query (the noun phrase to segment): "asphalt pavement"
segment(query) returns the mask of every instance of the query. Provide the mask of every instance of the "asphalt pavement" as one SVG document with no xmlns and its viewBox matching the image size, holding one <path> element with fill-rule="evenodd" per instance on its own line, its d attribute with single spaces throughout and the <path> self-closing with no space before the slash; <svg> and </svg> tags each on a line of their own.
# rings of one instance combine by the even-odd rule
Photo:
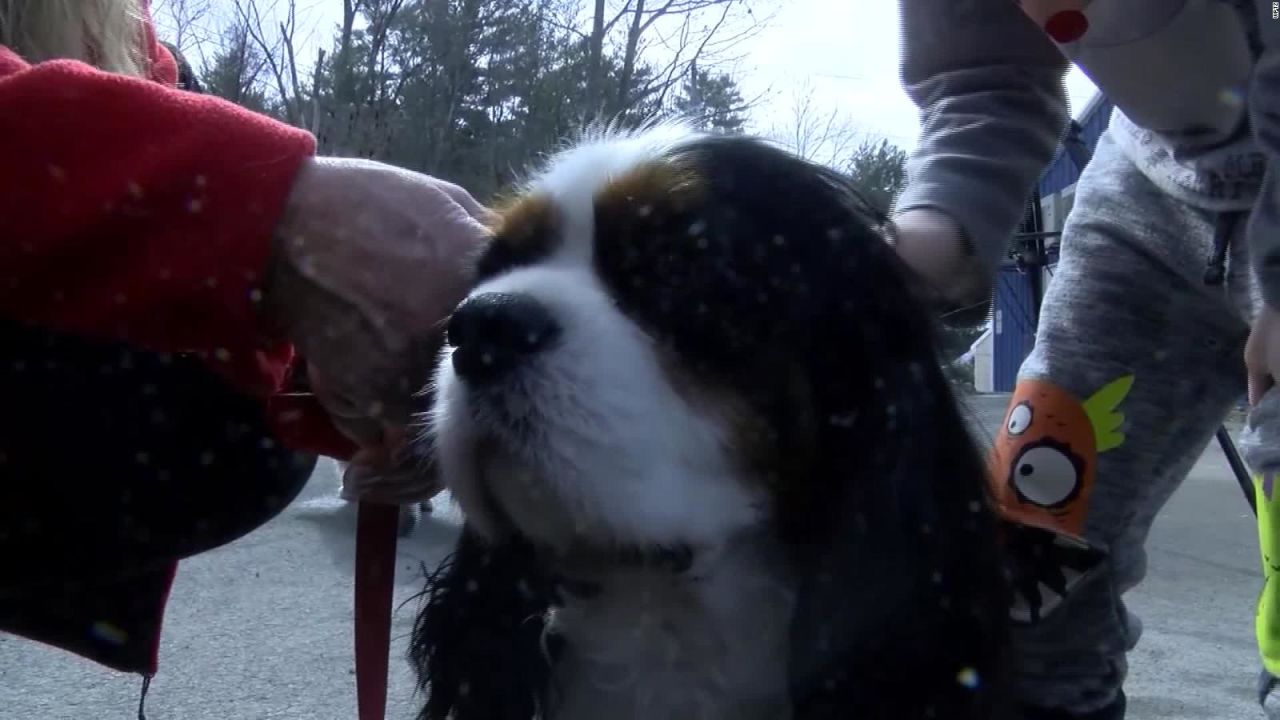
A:
<svg viewBox="0 0 1280 720">
<path fill-rule="evenodd" d="M 152 684 L 146 706 L 148 720 L 353 720 L 355 713 L 351 630 L 354 511 L 336 498 L 337 479 L 332 463 L 323 462 L 300 499 L 275 520 L 244 539 L 182 564 L 167 616 L 161 655 L 161 671 Z M 1216 444 L 1208 449 L 1154 527 L 1149 540 L 1149 579 L 1127 598 L 1144 620 L 1145 633 L 1130 662 L 1130 719 L 1245 719 L 1262 717 L 1250 699 L 1258 663 L 1252 635 L 1253 604 L 1260 585 L 1253 519 Z M 0 634 L 0 718 L 18 720 L 134 720 L 141 680 L 103 669 L 62 652 Z M 453 542 L 460 520 L 448 501 L 436 501 L 437 511 L 400 545 L 389 716 L 390 720 L 411 720 L 420 703 L 403 656 L 422 581 L 421 564 L 435 565 Z M 997 395 L 966 398 L 978 434 L 986 438 L 1001 422 L 1005 398 Z"/>
</svg>

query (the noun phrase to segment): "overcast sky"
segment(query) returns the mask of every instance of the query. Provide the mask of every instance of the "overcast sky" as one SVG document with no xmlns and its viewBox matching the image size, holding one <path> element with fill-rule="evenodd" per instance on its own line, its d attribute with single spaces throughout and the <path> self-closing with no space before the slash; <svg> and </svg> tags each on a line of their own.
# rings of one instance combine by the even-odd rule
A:
<svg viewBox="0 0 1280 720">
<path fill-rule="evenodd" d="M 750 58 L 741 69 L 741 82 L 754 93 L 772 92 L 775 99 L 755 110 L 756 121 L 764 126 L 784 121 L 790 111 L 789 88 L 808 80 L 824 103 L 840 108 L 862 132 L 886 137 L 906 149 L 914 148 L 919 127 L 916 109 L 901 88 L 898 75 L 899 39 L 897 3 L 890 0 L 784 0 L 771 25 L 750 42 Z M 1066 81 L 1073 111 L 1084 109 L 1096 88 L 1080 71 L 1073 68 Z"/>
<path fill-rule="evenodd" d="M 760 98 L 751 113 L 751 131 L 771 135 L 792 116 L 796 93 L 812 88 L 818 112 L 837 112 L 845 123 L 868 135 L 885 137 L 907 150 L 915 147 L 918 128 L 917 111 L 901 89 L 898 76 L 899 41 L 897 3 L 892 0 L 777 0 L 770 23 L 741 47 L 742 60 L 732 68 L 748 98 Z M 327 42 L 341 17 L 342 0 L 298 0 L 301 35 Z M 1074 68 L 1066 80 L 1073 111 L 1082 110 L 1095 90 L 1091 82 Z M 162 32 L 165 25 L 164 5 L 174 0 L 152 0 Z M 259 0 L 261 6 L 284 5 L 281 0 Z M 304 48 L 299 57 L 314 57 L 314 50 Z M 755 7 L 769 7 L 769 1 L 757 0 Z M 225 12 L 227 0 L 214 0 Z"/>
</svg>

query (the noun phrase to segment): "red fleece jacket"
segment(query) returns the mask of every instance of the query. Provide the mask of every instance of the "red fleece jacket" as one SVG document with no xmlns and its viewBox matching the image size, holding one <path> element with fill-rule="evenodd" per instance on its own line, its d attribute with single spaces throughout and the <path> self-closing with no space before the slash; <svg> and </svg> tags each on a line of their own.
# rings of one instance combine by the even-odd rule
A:
<svg viewBox="0 0 1280 720">
<path fill-rule="evenodd" d="M 354 447 L 334 429 L 318 404 L 280 396 L 294 354 L 289 344 L 267 338 L 255 306 L 270 250 L 270 238 L 297 169 L 316 147 L 308 133 L 242 109 L 229 102 L 176 89 L 177 64 L 146 26 L 152 82 L 104 73 L 79 62 L 55 61 L 32 65 L 0 46 L 0 294 L 0 316 L 72 333 L 125 342 L 149 351 L 199 354 L 236 389 L 262 400 L 281 439 L 295 448 L 347 459 Z"/>
</svg>

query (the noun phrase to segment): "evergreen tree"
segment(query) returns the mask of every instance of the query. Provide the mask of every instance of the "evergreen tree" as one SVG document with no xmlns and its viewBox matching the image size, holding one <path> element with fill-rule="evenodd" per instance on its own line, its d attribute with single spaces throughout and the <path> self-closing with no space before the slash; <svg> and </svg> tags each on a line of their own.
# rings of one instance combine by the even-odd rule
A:
<svg viewBox="0 0 1280 720">
<path fill-rule="evenodd" d="M 886 139 L 875 140 L 869 139 L 863 141 L 854 151 L 847 164 L 847 171 L 863 194 L 879 212 L 887 214 L 892 204 L 906 183 L 906 153 Z"/>
<path fill-rule="evenodd" d="M 680 115 L 687 118 L 700 128 L 725 133 L 740 133 L 746 121 L 742 114 L 745 107 L 738 85 L 732 76 L 701 69 L 694 62 L 672 107 Z"/>
<path fill-rule="evenodd" d="M 257 112 L 268 113 L 272 107 L 261 81 L 265 62 L 260 52 L 250 41 L 247 30 L 243 25 L 236 24 L 224 29 L 222 46 L 203 70 L 200 80 L 205 92 L 218 96 Z"/>
</svg>

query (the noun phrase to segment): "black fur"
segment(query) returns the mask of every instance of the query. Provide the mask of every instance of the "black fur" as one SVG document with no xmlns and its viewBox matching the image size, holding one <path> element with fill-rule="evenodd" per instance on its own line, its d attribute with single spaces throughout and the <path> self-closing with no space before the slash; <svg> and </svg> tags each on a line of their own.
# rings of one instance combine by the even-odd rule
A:
<svg viewBox="0 0 1280 720">
<path fill-rule="evenodd" d="M 1001 716 L 1008 596 L 993 514 L 986 495 L 985 470 L 937 361 L 932 325 L 902 264 L 873 228 L 881 221 L 838 174 L 745 138 L 712 138 L 683 149 L 705 183 L 702 202 L 641 213 L 597 211 L 596 266 L 625 312 L 673 350 L 691 370 L 744 396 L 774 431 L 767 441 L 780 459 L 778 532 L 802 578 L 792 629 L 791 687 L 795 720 L 857 717 L 864 720 L 982 720 Z M 501 564 L 477 565 L 475 539 L 466 538 L 453 565 L 437 578 L 415 634 L 412 657 L 432 693 L 423 720 L 530 720 L 548 674 L 535 633 L 536 621 L 515 628 L 512 613 L 535 615 L 550 605 L 552 592 L 517 593 L 517 578 L 528 574 L 534 559 L 503 548 L 489 553 L 511 553 Z M 481 688 L 495 695 L 482 700 L 459 697 L 465 679 L 473 697 Z M 464 599 L 456 589 L 474 579 L 482 589 Z"/>
<path fill-rule="evenodd" d="M 419 717 L 464 720 L 520 718 L 526 720 L 536 717 L 549 676 L 552 648 L 543 642 L 544 616 L 552 601 L 552 583 L 542 574 L 532 547 L 516 539 L 499 546 L 490 546 L 465 529 L 454 553 L 428 578 L 424 601 L 412 633 L 410 656 L 422 690 L 427 693 L 427 702 Z"/>
</svg>

